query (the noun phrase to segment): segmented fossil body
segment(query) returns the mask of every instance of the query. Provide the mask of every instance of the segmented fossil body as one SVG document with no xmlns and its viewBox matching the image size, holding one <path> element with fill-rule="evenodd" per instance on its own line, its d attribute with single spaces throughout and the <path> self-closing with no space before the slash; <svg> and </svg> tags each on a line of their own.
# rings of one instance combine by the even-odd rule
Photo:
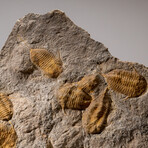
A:
<svg viewBox="0 0 148 148">
<path fill-rule="evenodd" d="M 11 126 L 13 125 L 9 125 L 4 123 L 0 123 L 0 147 L 3 148 L 15 148 L 16 147 L 17 135 L 13 127 Z"/>
<path fill-rule="evenodd" d="M 147 83 L 144 77 L 138 74 L 139 73 L 135 71 L 137 70 L 131 71 L 117 69 L 115 70 L 114 70 L 106 74 L 103 74 L 103 75 L 106 79 L 108 84 L 108 88 L 111 88 L 113 90 L 126 95 L 129 96 L 126 98 L 131 97 L 137 97 L 144 93 L 146 91 L 147 87 Z"/>
<path fill-rule="evenodd" d="M 53 53 L 48 51 L 45 49 L 31 49 L 30 52 L 30 58 L 33 64 L 43 71 L 44 74 L 52 78 L 56 78 L 58 77 L 60 73 L 62 73 L 63 70 L 62 65 L 62 60 L 61 62 L 60 57 L 57 58 Z"/>
<path fill-rule="evenodd" d="M 2 93 L 0 93 L 0 120 L 10 120 L 12 118 L 13 112 L 13 106 L 11 101 L 8 96 Z"/>
<path fill-rule="evenodd" d="M 59 103 L 61 104 L 63 111 L 65 108 L 74 109 L 84 109 L 89 106 L 89 105 L 91 101 L 91 96 L 86 93 L 82 90 L 76 87 L 74 83 L 67 83 L 61 87 L 58 91 L 58 95 Z"/>
<path fill-rule="evenodd" d="M 98 75 L 92 74 L 94 75 L 83 76 L 85 77 L 81 78 L 83 79 L 78 82 L 78 87 L 87 93 L 89 93 L 93 91 L 99 83 L 99 79 Z"/>
<path fill-rule="evenodd" d="M 108 93 L 108 89 L 106 88 L 107 89 L 103 90 L 98 98 L 94 99 L 93 100 L 89 106 L 84 112 L 82 118 L 82 124 L 84 128 L 87 133 L 93 133 L 91 134 L 100 133 L 102 131 L 105 126 L 106 120 L 110 109 L 111 103 L 111 101 Z"/>
</svg>

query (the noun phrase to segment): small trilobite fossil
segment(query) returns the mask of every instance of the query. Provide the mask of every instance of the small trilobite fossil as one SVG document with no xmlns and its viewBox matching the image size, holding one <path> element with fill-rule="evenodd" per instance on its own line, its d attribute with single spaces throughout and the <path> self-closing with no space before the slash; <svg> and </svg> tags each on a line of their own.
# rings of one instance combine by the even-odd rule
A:
<svg viewBox="0 0 148 148">
<path fill-rule="evenodd" d="M 53 53 L 48 51 L 45 49 L 31 49 L 30 52 L 30 58 L 32 63 L 36 66 L 46 75 L 52 78 L 56 78 L 58 77 L 60 73 L 62 73 L 63 70 L 62 65 L 62 60 L 61 62 L 60 57 L 56 57 Z"/>
<path fill-rule="evenodd" d="M 99 76 L 95 74 L 91 74 L 93 75 L 87 75 L 82 78 L 78 83 L 78 87 L 87 93 L 89 93 L 93 91 L 96 87 L 97 85 L 98 87 L 99 81 Z"/>
<path fill-rule="evenodd" d="M 135 69 L 132 71 L 123 70 L 119 69 L 115 69 L 117 70 L 114 70 L 106 74 L 103 74 L 103 75 L 107 81 L 108 85 L 108 88 L 111 88 L 113 90 L 123 94 L 127 95 L 127 98 L 133 97 L 137 97 L 141 95 L 146 91 L 147 87 L 147 83 L 144 77 L 139 74 Z"/>
<path fill-rule="evenodd" d="M 104 128 L 106 123 L 107 117 L 109 113 L 111 105 L 111 102 L 110 97 L 108 93 L 108 88 L 104 89 L 106 90 L 103 90 L 98 98 L 92 100 L 91 104 L 89 106 L 84 112 L 82 116 L 82 124 L 86 132 L 89 133 L 93 134 L 100 133 Z"/>
<path fill-rule="evenodd" d="M 11 119 L 13 114 L 13 106 L 11 101 L 7 95 L 3 93 L 0 93 L 0 120 L 7 120 L 7 121 Z"/>
<path fill-rule="evenodd" d="M 0 147 L 3 148 L 15 148 L 16 147 L 17 135 L 12 125 L 8 125 L 8 123 L 0 123 Z"/>
<path fill-rule="evenodd" d="M 65 84 L 61 87 L 59 88 L 57 98 L 58 96 L 58 99 L 63 111 L 64 111 L 65 108 L 74 109 L 80 109 L 78 110 L 84 109 L 89 106 L 90 103 L 92 98 L 91 97 L 90 95 L 86 93 L 82 90 L 76 87 L 75 83 L 67 83 Z"/>
</svg>

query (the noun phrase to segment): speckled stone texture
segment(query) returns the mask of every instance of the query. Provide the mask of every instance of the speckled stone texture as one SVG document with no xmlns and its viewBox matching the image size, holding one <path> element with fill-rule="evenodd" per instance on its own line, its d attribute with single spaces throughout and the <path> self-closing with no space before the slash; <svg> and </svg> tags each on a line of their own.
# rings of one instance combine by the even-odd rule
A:
<svg viewBox="0 0 148 148">
<path fill-rule="evenodd" d="M 133 70 L 133 66 L 148 82 L 148 68 L 137 63 L 123 62 L 112 56 L 106 47 L 101 43 L 93 40 L 87 32 L 73 23 L 63 12 L 56 10 L 52 12 L 44 15 L 32 14 L 33 13 L 27 15 L 23 18 L 18 20 L 15 25 L 4 46 L 0 52 L 0 91 L 9 95 L 13 104 L 13 108 L 14 112 L 11 121 L 18 135 L 17 148 L 42 148 L 46 147 L 61 148 L 147 148 L 148 144 L 148 92 L 137 98 L 131 98 L 125 101 L 123 100 L 126 96 L 110 90 L 111 100 L 112 100 L 111 107 L 112 108 L 108 116 L 106 128 L 100 134 L 87 134 L 82 127 L 82 115 L 83 111 L 67 109 L 66 111 L 67 115 L 63 115 L 61 107 L 57 100 L 56 94 L 58 89 L 62 84 L 67 83 L 77 82 L 85 75 L 89 74 L 105 73 L 115 69 Z M 35 67 L 31 62 L 29 52 L 31 48 L 44 48 L 56 54 L 59 50 L 61 59 L 63 63 L 63 71 L 58 78 L 49 78 L 42 74 L 40 70 Z M 96 96 L 103 90 L 106 85 L 106 83 L 100 74 L 100 82 L 98 87 L 93 95 Z"/>
</svg>

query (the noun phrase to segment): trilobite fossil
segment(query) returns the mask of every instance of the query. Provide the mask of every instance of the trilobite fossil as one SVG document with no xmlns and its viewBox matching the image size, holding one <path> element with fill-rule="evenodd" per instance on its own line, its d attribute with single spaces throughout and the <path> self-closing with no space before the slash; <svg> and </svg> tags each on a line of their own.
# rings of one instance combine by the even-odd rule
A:
<svg viewBox="0 0 148 148">
<path fill-rule="evenodd" d="M 82 116 L 82 124 L 86 132 L 89 133 L 93 134 L 100 133 L 104 128 L 105 127 L 107 118 L 110 110 L 111 104 L 110 96 L 109 96 L 108 92 L 108 88 L 106 88 L 106 89 L 102 91 L 99 97 L 92 100 L 91 104 L 89 106 L 84 112 Z"/>
<path fill-rule="evenodd" d="M 62 72 L 63 70 L 62 66 L 62 62 L 60 58 L 61 57 L 56 57 L 53 53 L 48 51 L 45 49 L 31 49 L 30 52 L 30 58 L 33 64 L 39 68 L 43 73 L 49 77 L 53 78 L 57 78 Z"/>
<path fill-rule="evenodd" d="M 11 101 L 7 95 L 3 93 L 0 93 L 0 120 L 7 120 L 7 121 L 11 119 L 13 114 L 13 106 Z"/>
<path fill-rule="evenodd" d="M 82 78 L 78 83 L 78 87 L 87 93 L 90 93 L 91 92 L 98 86 L 99 82 L 99 76 L 97 74 L 93 74 L 91 75 L 87 75 Z"/>
<path fill-rule="evenodd" d="M 10 125 L 7 123 L 0 123 L 0 147 L 5 148 L 15 148 L 16 147 L 17 135 L 12 125 Z"/>
<path fill-rule="evenodd" d="M 58 91 L 58 95 L 57 95 L 59 102 L 60 103 L 63 110 L 66 108 L 73 109 L 80 109 L 78 110 L 84 109 L 89 106 L 90 103 L 92 98 L 91 97 L 90 95 L 86 93 L 82 90 L 78 88 L 77 87 L 74 83 L 67 83 L 61 87 L 60 88 Z"/>
<path fill-rule="evenodd" d="M 108 88 L 110 88 L 115 91 L 123 94 L 127 95 L 127 98 L 136 97 L 140 96 L 141 95 L 146 91 L 147 87 L 147 83 L 144 77 L 139 74 L 136 70 L 130 71 L 119 69 L 115 69 L 117 70 L 114 70 L 106 74 L 103 74 L 103 75 L 105 78 L 107 82 L 108 86 Z"/>
</svg>

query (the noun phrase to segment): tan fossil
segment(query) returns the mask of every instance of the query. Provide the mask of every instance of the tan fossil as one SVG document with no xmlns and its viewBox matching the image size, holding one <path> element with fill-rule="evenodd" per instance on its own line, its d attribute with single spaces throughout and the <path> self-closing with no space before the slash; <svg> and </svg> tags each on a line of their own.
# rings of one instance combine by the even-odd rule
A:
<svg viewBox="0 0 148 148">
<path fill-rule="evenodd" d="M 60 57 L 56 57 L 53 53 L 48 51 L 49 50 L 43 49 L 31 49 L 30 52 L 30 58 L 33 64 L 39 68 L 43 73 L 49 77 L 53 78 L 57 78 L 62 72 L 63 71 L 62 64 L 62 60 L 61 62 Z"/>
<path fill-rule="evenodd" d="M 103 75 L 105 78 L 107 82 L 108 86 L 108 88 L 109 88 L 115 91 L 126 95 L 128 97 L 126 98 L 137 97 L 141 95 L 146 91 L 147 87 L 147 83 L 144 77 L 137 72 L 136 70 L 130 71 L 119 69 L 115 69 L 117 70 L 114 70 L 106 74 L 103 74 Z"/>
<path fill-rule="evenodd" d="M 82 78 L 78 83 L 78 87 L 87 93 L 90 93 L 91 92 L 98 86 L 99 82 L 99 76 L 96 74 L 90 74 L 92 75 L 87 75 Z"/>
<path fill-rule="evenodd" d="M 0 147 L 3 148 L 15 148 L 16 146 L 17 139 L 17 135 L 15 131 L 13 126 L 11 124 L 5 123 L 0 123 Z"/>
<path fill-rule="evenodd" d="M 13 114 L 13 105 L 11 101 L 7 95 L 3 93 L 0 93 L 0 120 L 7 120 L 7 121 L 11 119 Z"/>
<path fill-rule="evenodd" d="M 60 88 L 58 91 L 58 97 L 59 103 L 60 103 L 63 110 L 66 108 L 73 109 L 80 109 L 78 110 L 84 109 L 89 106 L 89 105 L 91 101 L 91 96 L 82 90 L 76 87 L 74 83 L 67 83 L 61 87 Z"/>
<path fill-rule="evenodd" d="M 84 112 L 82 116 L 82 124 L 86 132 L 89 133 L 94 134 L 99 133 L 104 129 L 108 114 L 110 110 L 111 104 L 110 96 L 109 96 L 108 92 L 108 88 L 104 89 L 106 90 L 103 90 L 98 98 L 94 98 L 90 105 L 89 106 Z"/>
</svg>

